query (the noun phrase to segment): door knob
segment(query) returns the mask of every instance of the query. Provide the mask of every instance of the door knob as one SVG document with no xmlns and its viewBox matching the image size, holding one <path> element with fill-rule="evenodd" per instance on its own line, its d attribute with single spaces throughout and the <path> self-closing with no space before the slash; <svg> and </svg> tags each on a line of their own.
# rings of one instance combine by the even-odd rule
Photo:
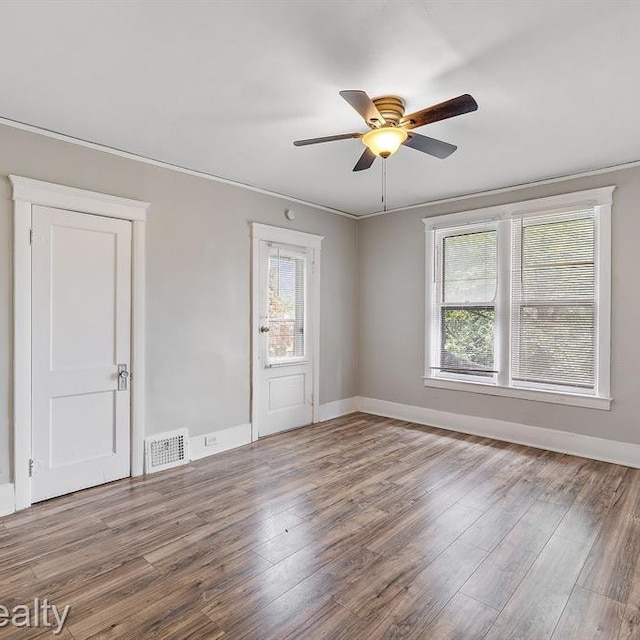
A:
<svg viewBox="0 0 640 640">
<path fill-rule="evenodd" d="M 270 329 L 269 326 L 262 325 L 261 327 L 260 325 L 259 331 L 262 333 L 268 333 Z"/>
</svg>

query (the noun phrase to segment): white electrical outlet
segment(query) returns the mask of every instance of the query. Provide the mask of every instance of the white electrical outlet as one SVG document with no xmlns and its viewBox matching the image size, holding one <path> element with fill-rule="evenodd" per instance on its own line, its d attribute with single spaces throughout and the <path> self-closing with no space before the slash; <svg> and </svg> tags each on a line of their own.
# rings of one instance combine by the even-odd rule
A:
<svg viewBox="0 0 640 640">
<path fill-rule="evenodd" d="M 205 446 L 213 446 L 217 444 L 217 439 L 216 435 L 206 435 L 205 438 Z"/>
</svg>

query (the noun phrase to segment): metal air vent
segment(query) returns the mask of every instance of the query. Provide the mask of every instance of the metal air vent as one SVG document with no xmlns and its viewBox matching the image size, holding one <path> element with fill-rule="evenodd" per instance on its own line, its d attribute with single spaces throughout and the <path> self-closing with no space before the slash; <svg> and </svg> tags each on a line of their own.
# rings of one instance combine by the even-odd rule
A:
<svg viewBox="0 0 640 640">
<path fill-rule="evenodd" d="M 188 433 L 187 429 L 180 429 L 175 431 L 156 435 L 145 439 L 145 472 L 150 473 L 179 466 L 187 463 L 189 459 L 188 442 Z"/>
</svg>

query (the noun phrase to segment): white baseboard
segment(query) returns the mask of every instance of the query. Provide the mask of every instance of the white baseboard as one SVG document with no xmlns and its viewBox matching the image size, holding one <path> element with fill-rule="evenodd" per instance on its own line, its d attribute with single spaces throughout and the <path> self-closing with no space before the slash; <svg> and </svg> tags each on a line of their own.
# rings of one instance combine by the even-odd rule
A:
<svg viewBox="0 0 640 640">
<path fill-rule="evenodd" d="M 190 460 L 196 460 L 247 444 L 251 443 L 251 424 L 243 424 L 202 435 L 194 436 L 189 439 L 190 453 Z M 207 437 L 215 438 L 215 442 L 209 445 L 205 444 Z"/>
<path fill-rule="evenodd" d="M 340 417 L 354 412 L 358 410 L 359 398 L 355 397 L 352 397 L 323 404 L 318 407 L 318 414 L 316 422 L 320 422 Z"/>
<path fill-rule="evenodd" d="M 11 483 L 7 483 L 0 485 L 0 517 L 8 515 L 15 511 L 15 496 L 14 485 Z"/>
<path fill-rule="evenodd" d="M 610 440 L 563 431 L 480 417 L 438 411 L 426 408 L 369 398 L 359 398 L 359 410 L 363 412 L 445 429 L 534 447 L 623 465 L 640 469 L 640 445 Z"/>
</svg>

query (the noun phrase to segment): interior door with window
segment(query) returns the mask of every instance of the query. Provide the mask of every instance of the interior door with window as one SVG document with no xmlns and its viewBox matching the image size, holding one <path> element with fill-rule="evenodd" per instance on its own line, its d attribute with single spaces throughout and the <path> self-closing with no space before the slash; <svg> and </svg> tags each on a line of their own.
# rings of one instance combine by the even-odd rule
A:
<svg viewBox="0 0 640 640">
<path fill-rule="evenodd" d="M 32 498 L 35 502 L 125 477 L 130 474 L 130 401 L 128 373 L 130 348 L 131 302 L 131 222 L 39 206 L 34 206 L 32 216 Z"/>
<path fill-rule="evenodd" d="M 257 399 L 258 435 L 263 436 L 309 424 L 313 421 L 313 329 L 312 297 L 314 272 L 313 263 L 313 250 L 306 247 L 259 240 L 257 298 L 253 299 L 258 306 L 258 326 L 253 328 L 258 332 L 257 351 L 254 364 L 257 368 Z"/>
</svg>

